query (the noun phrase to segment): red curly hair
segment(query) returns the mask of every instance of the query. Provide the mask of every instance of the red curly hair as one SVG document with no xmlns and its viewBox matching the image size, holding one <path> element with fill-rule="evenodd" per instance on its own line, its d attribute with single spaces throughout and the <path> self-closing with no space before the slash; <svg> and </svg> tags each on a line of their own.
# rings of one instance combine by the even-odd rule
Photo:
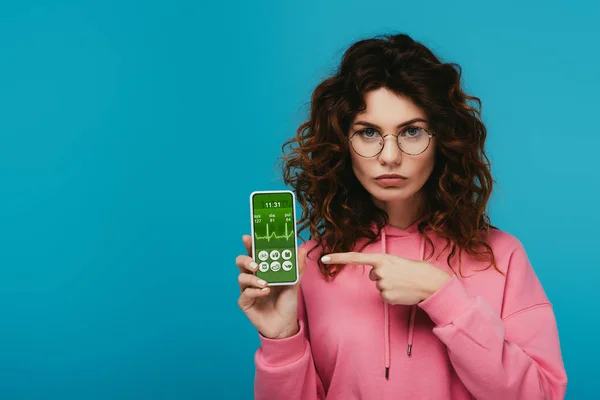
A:
<svg viewBox="0 0 600 400">
<path fill-rule="evenodd" d="M 452 259 L 457 256 L 460 271 L 462 251 L 496 268 L 494 255 L 485 235 L 492 228 L 486 210 L 493 183 L 489 161 L 484 150 L 486 128 L 481 119 L 481 102 L 479 98 L 468 95 L 461 88 L 461 68 L 458 64 L 441 62 L 427 47 L 404 34 L 380 36 L 356 42 L 347 49 L 336 72 L 318 85 L 312 94 L 309 119 L 300 125 L 295 136 L 283 143 L 283 181 L 294 189 L 302 209 L 299 231 L 309 228 L 310 236 L 325 252 L 351 252 L 358 240 L 364 238 L 368 239 L 365 246 L 377 240 L 388 221 L 386 212 L 375 206 L 370 195 L 357 180 L 351 167 L 347 137 L 351 123 L 357 114 L 366 109 L 364 93 L 384 87 L 408 98 L 424 111 L 436 136 L 436 157 L 434 170 L 423 188 L 427 200 L 425 213 L 428 217 L 419 224 L 418 228 L 433 250 L 433 243 L 427 232 L 432 232 L 445 240 L 450 251 L 446 261 L 452 269 Z M 325 265 L 319 261 L 319 268 L 326 278 L 333 278 L 341 269 L 343 265 Z"/>
</svg>

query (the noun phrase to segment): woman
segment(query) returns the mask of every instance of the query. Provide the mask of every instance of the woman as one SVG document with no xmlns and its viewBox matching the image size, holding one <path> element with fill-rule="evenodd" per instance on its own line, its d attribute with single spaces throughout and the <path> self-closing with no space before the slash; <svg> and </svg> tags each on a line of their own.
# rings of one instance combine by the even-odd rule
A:
<svg viewBox="0 0 600 400">
<path fill-rule="evenodd" d="M 309 120 L 299 127 L 297 137 L 285 144 L 297 144 L 284 158 L 284 181 L 294 188 L 303 210 L 300 229 L 309 228 L 311 240 L 299 246 L 301 282 L 293 287 L 269 287 L 254 275 L 258 265 L 247 255 L 237 257 L 241 295 L 238 303 L 260 335 L 261 345 L 256 354 L 255 398 L 268 400 L 435 399 L 563 399 L 567 382 L 553 310 L 519 240 L 491 225 L 486 210 L 493 182 L 484 148 L 486 129 L 480 118 L 480 99 L 465 94 L 460 85 L 460 66 L 441 62 L 428 48 L 403 34 L 358 41 L 347 50 L 336 73 L 321 83 L 313 93 Z M 249 255 L 250 236 L 242 237 Z"/>
</svg>

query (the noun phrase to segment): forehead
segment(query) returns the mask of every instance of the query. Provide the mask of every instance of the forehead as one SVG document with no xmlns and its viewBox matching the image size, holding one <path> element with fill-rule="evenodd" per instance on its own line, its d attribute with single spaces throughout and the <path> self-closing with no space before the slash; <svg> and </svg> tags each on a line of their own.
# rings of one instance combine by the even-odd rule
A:
<svg viewBox="0 0 600 400">
<path fill-rule="evenodd" d="M 416 118 L 426 118 L 425 113 L 410 100 L 406 97 L 395 93 L 386 88 L 381 88 L 366 93 L 364 98 L 366 106 L 365 111 L 356 115 L 354 121 L 361 120 L 370 122 L 382 126 L 387 126 L 394 127 L 408 120 Z"/>
</svg>

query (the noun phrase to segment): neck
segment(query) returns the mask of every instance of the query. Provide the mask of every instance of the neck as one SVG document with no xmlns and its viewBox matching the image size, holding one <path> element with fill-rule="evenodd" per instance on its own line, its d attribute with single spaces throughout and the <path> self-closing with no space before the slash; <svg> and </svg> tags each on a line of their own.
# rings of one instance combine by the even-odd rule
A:
<svg viewBox="0 0 600 400">
<path fill-rule="evenodd" d="M 404 200 L 400 200 L 392 202 L 384 202 L 373 198 L 373 201 L 376 206 L 382 209 L 387 213 L 389 220 L 388 225 L 404 230 L 405 230 L 421 217 L 424 212 L 425 199 L 421 191 L 410 198 Z"/>
</svg>

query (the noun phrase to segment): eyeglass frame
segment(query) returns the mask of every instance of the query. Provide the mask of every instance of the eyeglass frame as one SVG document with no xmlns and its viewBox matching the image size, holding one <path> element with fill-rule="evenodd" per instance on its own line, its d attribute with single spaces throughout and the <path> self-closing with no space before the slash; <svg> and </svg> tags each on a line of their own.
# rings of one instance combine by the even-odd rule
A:
<svg viewBox="0 0 600 400">
<path fill-rule="evenodd" d="M 380 137 L 383 142 L 380 150 L 376 154 L 372 156 L 364 156 L 355 150 L 352 144 L 352 138 L 357 134 L 363 132 L 360 130 L 355 132 L 349 137 L 346 136 L 346 139 L 350 142 L 350 146 L 360 157 L 367 158 L 372 158 L 376 157 L 381 154 L 385 146 L 385 138 L 389 136 L 394 136 L 396 139 L 396 143 L 400 151 L 408 155 L 413 156 L 417 156 L 424 153 L 428 149 L 431 144 L 431 140 L 433 136 L 436 136 L 435 132 L 431 132 L 427 129 L 422 127 L 417 126 L 417 128 L 424 130 L 428 135 L 428 143 L 424 150 L 419 153 L 414 154 L 408 153 L 401 148 L 400 145 L 399 137 L 401 133 L 395 134 L 397 135 L 392 134 L 388 134 Z M 411 126 L 414 128 L 416 126 Z M 410 128 L 410 126 L 406 128 Z"/>
</svg>

